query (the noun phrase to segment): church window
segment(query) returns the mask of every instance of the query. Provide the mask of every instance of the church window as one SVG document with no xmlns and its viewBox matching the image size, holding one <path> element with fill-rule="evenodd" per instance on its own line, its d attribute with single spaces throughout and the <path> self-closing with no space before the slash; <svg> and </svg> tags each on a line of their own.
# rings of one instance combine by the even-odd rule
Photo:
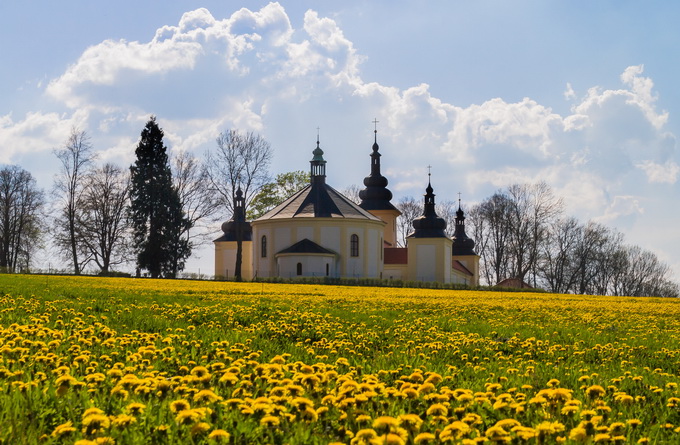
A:
<svg viewBox="0 0 680 445">
<path fill-rule="evenodd" d="M 267 257 L 267 240 L 266 236 L 263 235 L 261 239 L 261 257 L 263 258 Z"/>
<path fill-rule="evenodd" d="M 297 265 L 297 275 L 300 276 L 302 275 L 302 263 L 298 262 Z"/>
<path fill-rule="evenodd" d="M 350 240 L 350 256 L 353 257 L 358 257 L 359 255 L 359 239 L 358 235 L 354 234 L 352 234 Z"/>
<path fill-rule="evenodd" d="M 330 266 L 327 262 L 326 265 L 326 276 L 329 276 L 330 269 L 329 265 Z"/>
</svg>

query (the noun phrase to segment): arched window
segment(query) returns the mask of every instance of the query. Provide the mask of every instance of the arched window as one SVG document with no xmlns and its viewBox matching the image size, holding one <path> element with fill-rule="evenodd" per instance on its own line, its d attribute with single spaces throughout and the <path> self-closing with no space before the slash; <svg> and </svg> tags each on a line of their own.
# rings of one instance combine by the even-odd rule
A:
<svg viewBox="0 0 680 445">
<path fill-rule="evenodd" d="M 302 263 L 298 262 L 297 265 L 297 275 L 300 276 L 302 275 Z"/>
<path fill-rule="evenodd" d="M 267 257 L 267 240 L 266 236 L 263 235 L 261 238 L 261 257 L 263 258 Z"/>
<path fill-rule="evenodd" d="M 353 257 L 358 257 L 359 255 L 359 239 L 358 235 L 354 234 L 352 234 L 350 240 L 350 256 Z"/>
</svg>

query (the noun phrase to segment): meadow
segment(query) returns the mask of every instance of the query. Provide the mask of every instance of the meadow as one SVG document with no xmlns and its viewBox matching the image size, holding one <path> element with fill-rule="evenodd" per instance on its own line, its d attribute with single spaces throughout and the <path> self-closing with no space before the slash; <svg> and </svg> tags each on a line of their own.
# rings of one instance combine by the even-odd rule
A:
<svg viewBox="0 0 680 445">
<path fill-rule="evenodd" d="M 0 275 L 0 443 L 63 444 L 343 444 L 532 443 L 680 443 L 680 301 L 673 299 L 606 297 L 524 293 L 107 278 Z"/>
</svg>

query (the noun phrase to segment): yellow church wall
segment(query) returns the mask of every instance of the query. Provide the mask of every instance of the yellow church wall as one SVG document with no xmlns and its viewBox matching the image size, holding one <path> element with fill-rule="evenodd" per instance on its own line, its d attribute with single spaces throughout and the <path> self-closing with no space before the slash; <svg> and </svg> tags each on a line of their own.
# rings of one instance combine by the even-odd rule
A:
<svg viewBox="0 0 680 445">
<path fill-rule="evenodd" d="M 466 284 L 473 286 L 479 286 L 479 263 L 480 257 L 477 255 L 455 255 L 451 257 L 451 261 L 458 261 L 464 265 L 469 271 L 473 273 L 473 277 L 464 276 L 456 271 L 454 271 L 458 277 L 459 281 L 454 282 Z"/>
<path fill-rule="evenodd" d="M 399 210 L 371 210 L 370 213 L 379 218 L 386 223 L 383 236 L 384 240 L 388 242 L 393 247 L 397 247 L 397 219 L 400 214 Z"/>
<path fill-rule="evenodd" d="M 404 264 L 405 265 L 385 265 L 383 271 L 383 279 L 392 280 L 404 280 L 408 279 L 408 265 Z"/>
<path fill-rule="evenodd" d="M 451 258 L 450 254 L 452 245 L 452 241 L 447 238 L 408 238 L 408 245 L 408 280 L 423 281 L 435 281 L 443 283 L 451 283 Z"/>
<path fill-rule="evenodd" d="M 231 278 L 235 275 L 235 271 L 237 248 L 237 241 L 221 241 L 215 243 L 215 278 Z M 253 276 L 253 268 L 252 253 L 253 241 L 242 241 L 242 254 L 241 275 L 244 280 L 252 280 Z"/>
<path fill-rule="evenodd" d="M 255 256 L 253 264 L 255 275 L 262 277 L 280 276 L 275 254 L 306 238 L 329 250 L 336 252 L 339 256 L 334 268 L 332 276 L 349 277 L 379 277 L 382 270 L 382 262 L 380 258 L 380 241 L 384 225 L 381 221 L 365 220 L 349 220 L 337 218 L 297 218 L 293 219 L 280 219 L 257 221 L 252 222 Z M 355 233 L 359 236 L 359 243 L 360 253 L 359 257 L 350 257 L 350 236 Z M 261 239 L 263 235 L 267 237 L 267 257 L 261 257 Z"/>
<path fill-rule="evenodd" d="M 335 264 L 335 258 L 333 255 L 319 254 L 307 254 L 303 255 L 291 254 L 284 254 L 282 255 L 277 255 L 278 271 L 278 276 L 285 278 L 294 278 L 298 276 L 310 276 L 315 277 L 334 276 Z M 301 267 L 301 275 L 298 275 L 297 268 L 298 263 Z"/>
</svg>

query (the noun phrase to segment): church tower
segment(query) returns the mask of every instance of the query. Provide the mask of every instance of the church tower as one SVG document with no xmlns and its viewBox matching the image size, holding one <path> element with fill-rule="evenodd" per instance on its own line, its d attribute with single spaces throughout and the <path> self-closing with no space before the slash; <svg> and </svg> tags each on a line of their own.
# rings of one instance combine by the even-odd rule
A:
<svg viewBox="0 0 680 445">
<path fill-rule="evenodd" d="M 451 283 L 451 262 L 452 240 L 445 235 L 446 221 L 437 215 L 435 208 L 435 194 L 429 180 L 424 197 L 424 208 L 423 215 L 413 220 L 414 231 L 407 237 L 408 257 L 408 276 L 410 280 L 425 281 L 435 281 L 443 283 Z"/>
<path fill-rule="evenodd" d="M 251 280 L 253 277 L 252 254 L 252 231 L 251 224 L 246 221 L 245 208 L 245 200 L 243 197 L 243 193 L 239 187 L 233 199 L 233 205 L 234 213 L 232 219 L 223 223 L 221 227 L 223 234 L 220 238 L 214 240 L 215 248 L 215 276 L 223 278 L 232 278 L 235 273 L 235 269 L 237 253 L 237 243 L 240 235 L 242 243 L 241 277 L 245 280 Z"/>
<path fill-rule="evenodd" d="M 391 191 L 387 188 L 388 180 L 381 173 L 380 157 L 379 148 L 377 141 L 377 126 L 374 132 L 374 143 L 372 147 L 371 160 L 371 171 L 369 176 L 365 177 L 364 182 L 365 188 L 360 191 L 359 196 L 361 200 L 360 207 L 376 216 L 386 223 L 384 234 L 384 240 L 387 247 L 397 247 L 397 219 L 401 212 L 391 203 L 392 195 Z M 376 120 L 373 124 L 377 124 Z"/>
<path fill-rule="evenodd" d="M 472 275 L 471 280 L 468 284 L 474 286 L 479 286 L 479 262 L 480 258 L 474 251 L 475 242 L 465 234 L 465 216 L 460 204 L 459 198 L 459 208 L 456 213 L 455 224 L 455 230 L 453 238 L 452 251 L 452 261 L 461 263 Z"/>
</svg>

